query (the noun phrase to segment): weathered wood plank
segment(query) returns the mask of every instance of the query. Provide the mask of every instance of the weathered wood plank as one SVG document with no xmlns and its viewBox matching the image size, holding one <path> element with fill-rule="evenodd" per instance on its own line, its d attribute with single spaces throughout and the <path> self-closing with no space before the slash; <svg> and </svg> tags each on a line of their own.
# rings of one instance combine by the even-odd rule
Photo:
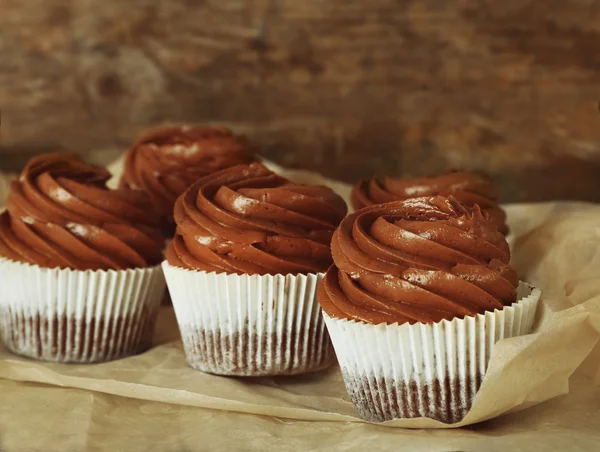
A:
<svg viewBox="0 0 600 452">
<path fill-rule="evenodd" d="M 319 170 L 347 181 L 375 173 L 406 175 L 427 174 L 455 166 L 488 170 L 499 180 L 504 200 L 571 198 L 600 200 L 600 117 L 597 106 L 600 95 L 600 1 L 587 0 L 534 2 L 481 0 L 477 1 L 308 0 L 300 2 L 281 0 L 132 1 L 54 0 L 0 0 L 0 108 L 2 112 L 2 168 L 17 169 L 32 152 L 63 147 L 80 151 L 126 146 L 142 129 L 167 122 L 227 123 L 259 143 L 268 157 L 282 164 Z"/>
</svg>

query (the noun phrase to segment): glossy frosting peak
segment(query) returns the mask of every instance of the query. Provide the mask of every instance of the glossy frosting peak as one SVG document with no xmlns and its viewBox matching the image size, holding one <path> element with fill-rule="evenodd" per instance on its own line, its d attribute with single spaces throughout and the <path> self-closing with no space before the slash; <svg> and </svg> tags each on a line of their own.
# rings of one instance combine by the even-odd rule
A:
<svg viewBox="0 0 600 452">
<path fill-rule="evenodd" d="M 175 207 L 175 220 L 177 224 L 177 233 L 167 249 L 167 260 L 172 265 L 189 269 L 242 274 L 285 274 L 312 273 L 325 271 L 332 262 L 329 246 L 333 232 L 346 213 L 346 205 L 340 197 L 326 187 L 295 184 L 269 170 L 260 164 L 255 163 L 250 165 L 239 165 L 207 176 L 191 186 L 177 201 Z"/>
<path fill-rule="evenodd" d="M 367 207 L 346 217 L 334 234 L 331 247 L 334 261 L 318 291 L 319 300 L 325 312 L 330 316 L 374 323 L 435 322 L 499 309 L 516 301 L 517 274 L 509 265 L 510 251 L 504 236 L 488 223 L 486 214 L 476 208 L 468 210 L 454 199 L 437 196 L 399 201 Z"/>
<path fill-rule="evenodd" d="M 171 218 L 175 201 L 188 187 L 202 177 L 225 168 L 252 161 L 253 153 L 247 142 L 242 138 L 233 134 L 231 130 L 220 127 L 180 126 L 160 129 L 151 132 L 144 136 L 130 148 L 126 157 L 123 175 L 120 182 L 121 187 L 145 191 L 151 196 L 161 216 Z"/>
<path fill-rule="evenodd" d="M 470 208 L 476 205 L 488 212 L 490 219 L 504 235 L 508 232 L 505 212 L 498 206 L 497 195 L 493 182 L 488 176 L 482 173 L 467 171 L 452 171 L 439 176 L 423 178 L 407 178 L 397 179 L 386 177 L 381 180 L 375 178 L 368 180 L 361 180 L 353 189 L 351 196 L 352 207 L 357 210 L 367 206 L 418 197 L 440 196 L 452 196 L 461 203 Z"/>
<path fill-rule="evenodd" d="M 13 260 L 52 268 L 56 267 L 82 270 L 93 269 L 120 269 L 151 266 L 160 263 L 164 240 L 159 232 L 156 218 L 149 200 L 145 195 L 129 191 L 108 189 L 105 184 L 111 176 L 106 169 L 85 163 L 72 155 L 57 153 L 36 156 L 27 165 L 18 179 L 11 182 L 6 211 L 0 215 L 0 256 Z"/>
</svg>

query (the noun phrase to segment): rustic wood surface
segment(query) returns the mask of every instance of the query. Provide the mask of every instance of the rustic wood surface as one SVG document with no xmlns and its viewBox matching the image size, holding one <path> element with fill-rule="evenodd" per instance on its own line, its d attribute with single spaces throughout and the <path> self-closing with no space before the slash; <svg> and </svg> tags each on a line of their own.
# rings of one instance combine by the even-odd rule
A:
<svg viewBox="0 0 600 452">
<path fill-rule="evenodd" d="M 63 147 L 85 153 L 92 149 L 123 148 L 144 129 L 167 122 L 225 123 L 254 140 L 268 157 L 284 165 L 313 169 L 350 182 L 371 174 L 422 175 L 456 167 L 486 169 L 498 180 L 504 201 L 576 198 L 600 201 L 600 0 L 501 1 L 387 0 L 251 0 L 172 0 L 164 3 L 151 0 L 0 0 L 0 108 L 2 112 L 2 140 L 1 169 L 17 170 L 32 153 Z M 115 155 L 108 151 L 93 158 L 108 161 Z"/>
</svg>

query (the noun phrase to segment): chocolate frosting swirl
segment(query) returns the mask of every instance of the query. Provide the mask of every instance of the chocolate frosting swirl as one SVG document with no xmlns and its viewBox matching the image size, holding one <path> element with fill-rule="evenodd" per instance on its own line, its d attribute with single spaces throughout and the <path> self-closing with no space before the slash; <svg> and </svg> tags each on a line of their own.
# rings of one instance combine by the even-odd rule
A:
<svg viewBox="0 0 600 452">
<path fill-rule="evenodd" d="M 476 205 L 488 212 L 491 220 L 503 234 L 508 234 L 508 229 L 506 222 L 506 213 L 498 206 L 496 189 L 490 177 L 482 173 L 467 171 L 451 171 L 440 176 L 424 178 L 411 178 L 397 179 L 385 177 L 381 180 L 375 178 L 368 180 L 361 180 L 353 189 L 351 195 L 351 202 L 354 209 L 358 210 L 364 207 L 399 200 L 403 200 L 417 197 L 440 196 L 452 196 L 464 205 L 470 208 Z"/>
<path fill-rule="evenodd" d="M 167 223 L 172 217 L 174 202 L 188 187 L 199 179 L 218 170 L 244 163 L 250 163 L 253 159 L 253 153 L 248 143 L 242 138 L 233 134 L 231 130 L 224 127 L 181 126 L 158 129 L 143 136 L 127 151 L 123 174 L 120 183 L 120 187 L 145 191 L 151 196 L 160 215 L 167 218 Z"/>
<path fill-rule="evenodd" d="M 329 316 L 373 323 L 427 323 L 473 315 L 505 306 L 516 301 L 517 274 L 509 265 L 510 251 L 504 236 L 489 224 L 487 217 L 477 207 L 470 212 L 454 199 L 439 196 L 399 201 L 367 207 L 346 217 L 334 234 L 331 245 L 334 262 L 318 290 L 318 297 L 323 309 Z"/>
<path fill-rule="evenodd" d="M 11 183 L 7 204 L 7 210 L 0 215 L 0 257 L 50 268 L 69 268 L 78 270 L 121 269 L 152 266 L 160 263 L 164 239 L 160 234 L 151 202 L 146 195 L 126 190 L 110 190 L 105 185 L 111 176 L 107 169 L 85 163 L 72 155 L 56 153 L 38 155 L 29 162 L 18 179 Z"/>
<path fill-rule="evenodd" d="M 329 246 L 333 232 L 346 213 L 347 208 L 342 198 L 326 187 L 295 184 L 277 175 L 258 163 L 248 165 L 239 165 L 205 177 L 190 187 L 177 201 L 175 207 L 176 235 L 169 245 L 166 255 L 169 264 L 188 269 L 243 274 L 291 274 L 324 272 L 332 262 Z"/>
</svg>

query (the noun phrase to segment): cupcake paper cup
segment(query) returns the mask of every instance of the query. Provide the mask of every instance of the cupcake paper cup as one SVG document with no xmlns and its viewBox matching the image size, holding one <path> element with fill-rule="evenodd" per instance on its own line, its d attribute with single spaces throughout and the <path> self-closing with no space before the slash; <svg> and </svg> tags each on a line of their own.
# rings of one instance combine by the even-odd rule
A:
<svg viewBox="0 0 600 452">
<path fill-rule="evenodd" d="M 181 333 L 187 360 L 191 367 L 214 374 L 239 376 L 291 375 L 319 371 L 334 363 L 335 357 L 316 296 L 316 288 L 324 274 L 276 275 L 242 275 L 188 270 L 172 266 L 164 262 L 163 267 Z"/>
<path fill-rule="evenodd" d="M 502 339 L 527 334 L 531 331 L 538 302 L 541 294 L 540 290 L 521 282 L 518 288 L 518 301 L 503 309 L 449 321 L 445 320 L 432 324 L 368 324 L 363 322 L 332 318 L 323 313 L 340 365 L 347 390 L 361 417 L 372 422 L 380 422 L 403 418 L 427 417 L 446 423 L 456 423 L 463 419 L 469 410 L 484 377 L 494 344 Z"/>
<path fill-rule="evenodd" d="M 57 268 L 51 269 L 4 259 L 0 259 L 0 330 L 5 346 L 14 353 L 40 360 L 77 363 L 88 363 L 109 361 L 138 353 L 148 348 L 151 344 L 156 317 L 165 288 L 164 277 L 160 266 L 140 269 L 83 271 Z"/>
</svg>

